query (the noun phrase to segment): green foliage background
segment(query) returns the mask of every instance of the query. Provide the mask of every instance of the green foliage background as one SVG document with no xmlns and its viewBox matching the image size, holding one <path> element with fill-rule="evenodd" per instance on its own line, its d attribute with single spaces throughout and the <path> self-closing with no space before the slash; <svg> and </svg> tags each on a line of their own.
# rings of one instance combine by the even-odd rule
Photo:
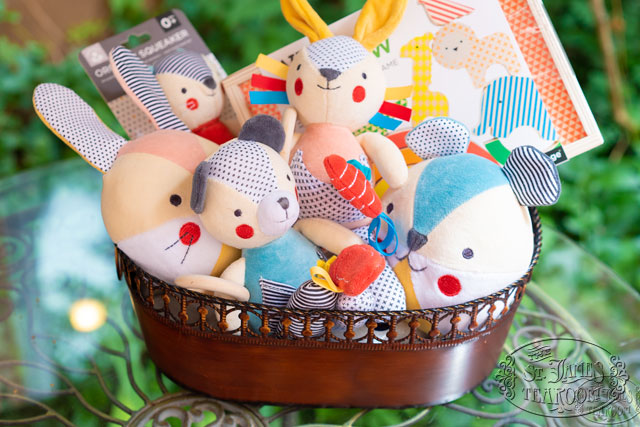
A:
<svg viewBox="0 0 640 427">
<path fill-rule="evenodd" d="M 545 5 L 581 84 L 605 139 L 604 145 L 561 166 L 564 193 L 557 206 L 541 209 L 544 218 L 611 267 L 636 288 L 640 290 L 640 216 L 638 212 L 640 205 L 640 144 L 638 135 L 624 130 L 614 122 L 602 56 L 599 46 L 594 17 L 588 2 L 581 0 L 546 0 Z M 42 125 L 33 112 L 31 101 L 31 91 L 39 82 L 52 81 L 72 88 L 93 106 L 106 123 L 114 129 L 121 129 L 77 61 L 77 49 L 70 53 L 65 60 L 54 64 L 47 61 L 47 51 L 34 41 L 21 47 L 0 36 L 0 177 L 74 155 Z M 250 0 L 192 0 L 187 2 L 178 0 L 159 0 L 152 8 L 144 0 L 109 0 L 111 14 L 107 26 L 114 32 L 120 32 L 154 15 L 175 7 L 184 11 L 229 73 L 253 61 L 258 53 L 271 51 L 298 38 L 298 34 L 283 20 L 278 1 Z M 640 118 L 640 99 L 637 94 L 640 83 L 640 44 L 633 42 L 640 37 L 640 2 L 632 0 L 614 0 L 612 6 L 625 12 L 614 23 L 617 52 L 624 76 L 627 106 L 633 118 Z M 321 15 L 330 22 L 360 8 L 362 0 L 332 0 L 313 3 Z M 87 44 L 104 25 L 88 23 L 70 31 L 69 37 L 79 48 Z M 19 22 L 21 16 L 7 9 L 4 0 L 0 0 L 0 22 Z M 627 146 L 623 156 L 611 157 L 612 148 L 617 144 Z"/>
</svg>

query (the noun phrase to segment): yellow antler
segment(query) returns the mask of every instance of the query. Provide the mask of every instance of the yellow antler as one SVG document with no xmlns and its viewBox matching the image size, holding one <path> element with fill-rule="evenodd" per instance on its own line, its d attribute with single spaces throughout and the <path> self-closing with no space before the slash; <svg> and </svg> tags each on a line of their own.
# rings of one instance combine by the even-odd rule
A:
<svg viewBox="0 0 640 427">
<path fill-rule="evenodd" d="M 401 20 L 407 5 L 407 0 L 368 0 L 364 6 L 356 24 L 353 38 L 360 42 L 366 49 L 372 50 L 389 36 L 394 31 Z"/>
<path fill-rule="evenodd" d="M 281 0 L 281 7 L 284 17 L 294 29 L 307 36 L 312 43 L 321 39 L 332 37 L 333 34 L 325 22 L 319 16 L 306 0 Z"/>
</svg>

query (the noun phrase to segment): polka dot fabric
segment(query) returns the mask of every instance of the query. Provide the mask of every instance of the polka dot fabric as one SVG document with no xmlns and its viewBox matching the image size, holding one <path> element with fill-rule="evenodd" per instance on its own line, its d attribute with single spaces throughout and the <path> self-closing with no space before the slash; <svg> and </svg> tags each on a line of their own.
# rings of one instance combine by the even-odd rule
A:
<svg viewBox="0 0 640 427">
<path fill-rule="evenodd" d="M 50 128 L 68 145 L 78 153 L 93 166 L 105 174 L 110 169 L 119 150 L 127 141 L 123 138 L 106 127 L 98 117 L 90 106 L 85 103 L 78 95 L 68 88 L 55 84 L 48 83 L 39 85 L 35 90 L 33 99 L 35 108 L 46 125 Z"/>
<path fill-rule="evenodd" d="M 223 145 L 208 161 L 207 176 L 215 181 L 224 183 L 250 198 L 256 205 L 268 194 L 278 189 L 275 174 L 268 153 L 262 148 L 260 143 L 250 141 L 236 140 Z"/>
<path fill-rule="evenodd" d="M 446 118 L 434 118 L 424 121 L 407 134 L 405 139 L 408 147 L 416 154 L 423 159 L 446 156 L 465 153 L 470 141 L 470 132 L 464 125 L 452 119 Z"/>
<path fill-rule="evenodd" d="M 346 71 L 354 65 L 359 63 L 367 56 L 368 52 L 360 43 L 350 37 L 344 36 L 336 36 L 320 40 L 307 47 L 307 53 L 310 59 L 318 69 L 327 68 L 339 71 L 341 73 Z"/>
<path fill-rule="evenodd" d="M 293 173 L 300 202 L 300 218 L 324 218 L 340 223 L 347 223 L 361 220 L 367 218 L 339 194 L 335 187 L 329 183 L 321 182 L 308 171 L 303 162 L 303 154 L 302 150 L 298 150 L 293 157 L 291 164 L 291 169 Z M 367 157 L 361 156 L 359 160 L 362 164 L 368 166 Z"/>
<path fill-rule="evenodd" d="M 340 294 L 337 303 L 338 310 L 359 311 L 369 311 L 373 310 L 380 311 L 387 311 L 402 310 L 406 309 L 406 299 L 404 289 L 399 280 L 389 265 L 386 265 L 379 277 L 362 293 L 356 296 L 351 296 Z"/>
</svg>

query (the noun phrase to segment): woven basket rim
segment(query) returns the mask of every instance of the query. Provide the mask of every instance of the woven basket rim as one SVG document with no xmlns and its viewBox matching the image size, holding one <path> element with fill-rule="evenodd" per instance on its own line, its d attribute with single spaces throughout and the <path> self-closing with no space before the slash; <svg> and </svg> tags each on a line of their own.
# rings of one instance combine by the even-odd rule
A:
<svg viewBox="0 0 640 427">
<path fill-rule="evenodd" d="M 524 287 L 530 280 L 534 268 L 537 264 L 541 251 L 542 239 L 541 226 L 539 213 L 535 207 L 530 207 L 529 209 L 534 235 L 534 249 L 529 267 L 522 277 L 501 289 L 489 295 L 463 303 L 444 307 L 393 311 L 355 311 L 327 310 L 304 310 L 278 307 L 265 304 L 250 302 L 242 302 L 205 294 L 177 286 L 164 281 L 146 272 L 134 262 L 115 244 L 115 254 L 118 278 L 121 279 L 125 263 L 134 267 L 133 270 L 147 279 L 172 292 L 212 304 L 222 304 L 233 307 L 240 308 L 245 307 L 257 310 L 265 310 L 276 313 L 284 313 L 292 315 L 305 315 L 310 313 L 320 315 L 334 315 L 348 313 L 355 317 L 394 315 L 410 316 L 415 315 L 429 315 L 435 313 L 448 313 L 463 310 L 492 301 L 504 294 L 508 294 L 515 288 Z"/>
</svg>

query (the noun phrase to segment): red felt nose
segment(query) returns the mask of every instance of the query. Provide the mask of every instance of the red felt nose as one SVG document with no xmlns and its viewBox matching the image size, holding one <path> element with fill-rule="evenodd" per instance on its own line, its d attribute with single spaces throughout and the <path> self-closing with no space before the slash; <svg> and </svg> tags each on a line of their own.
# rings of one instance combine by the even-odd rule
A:
<svg viewBox="0 0 640 427">
<path fill-rule="evenodd" d="M 196 110 L 199 106 L 197 99 L 193 98 L 188 98 L 186 102 L 186 107 L 190 110 Z"/>
<path fill-rule="evenodd" d="M 458 294 L 461 290 L 461 285 L 459 279 L 451 275 L 443 275 L 438 280 L 438 286 L 441 292 L 447 296 L 454 296 Z"/>
<path fill-rule="evenodd" d="M 183 225 L 180 230 L 180 238 L 181 242 L 185 245 L 191 245 L 196 243 L 199 239 L 201 234 L 200 227 L 196 224 L 192 222 L 188 222 Z"/>
</svg>

